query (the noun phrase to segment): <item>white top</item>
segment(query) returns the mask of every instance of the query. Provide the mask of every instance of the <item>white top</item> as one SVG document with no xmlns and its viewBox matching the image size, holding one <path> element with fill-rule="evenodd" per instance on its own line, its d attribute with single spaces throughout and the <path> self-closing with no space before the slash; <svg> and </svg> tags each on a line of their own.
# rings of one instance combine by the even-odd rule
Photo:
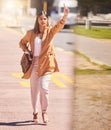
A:
<svg viewBox="0 0 111 130">
<path fill-rule="evenodd" d="M 39 56 L 41 49 L 41 47 L 42 39 L 41 39 L 38 37 L 35 38 L 34 47 L 34 56 Z"/>
</svg>

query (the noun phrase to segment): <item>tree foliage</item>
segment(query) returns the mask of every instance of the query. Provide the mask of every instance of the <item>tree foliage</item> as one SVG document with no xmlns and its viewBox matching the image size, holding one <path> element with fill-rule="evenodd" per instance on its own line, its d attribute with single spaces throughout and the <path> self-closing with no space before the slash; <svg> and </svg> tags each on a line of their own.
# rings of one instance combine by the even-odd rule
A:
<svg viewBox="0 0 111 130">
<path fill-rule="evenodd" d="M 78 2 L 78 4 L 81 16 L 82 15 L 87 15 L 87 13 L 91 11 L 95 14 L 100 13 L 107 13 L 111 12 L 111 0 L 77 0 Z"/>
</svg>

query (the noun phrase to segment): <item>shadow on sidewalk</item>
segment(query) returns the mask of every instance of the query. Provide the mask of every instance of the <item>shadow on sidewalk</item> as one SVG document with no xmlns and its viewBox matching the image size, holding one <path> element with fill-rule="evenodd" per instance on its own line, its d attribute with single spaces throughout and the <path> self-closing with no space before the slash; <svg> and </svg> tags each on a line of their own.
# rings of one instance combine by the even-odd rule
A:
<svg viewBox="0 0 111 130">
<path fill-rule="evenodd" d="M 46 124 L 40 123 L 37 124 L 35 123 L 31 120 L 27 121 L 23 121 L 15 122 L 0 122 L 0 126 L 21 126 L 34 125 L 39 125 L 46 126 Z"/>
</svg>

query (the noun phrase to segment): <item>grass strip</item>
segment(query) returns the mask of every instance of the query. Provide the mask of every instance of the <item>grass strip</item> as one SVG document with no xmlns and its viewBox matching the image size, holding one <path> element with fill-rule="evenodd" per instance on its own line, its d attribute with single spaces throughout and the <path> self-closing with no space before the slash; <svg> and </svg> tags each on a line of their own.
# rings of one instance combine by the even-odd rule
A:
<svg viewBox="0 0 111 130">
<path fill-rule="evenodd" d="M 88 74 L 86 75 L 97 74 L 111 74 L 111 66 L 110 66 L 103 64 L 102 65 L 95 62 L 92 62 L 89 57 L 88 57 L 84 54 L 76 50 L 75 51 L 74 53 L 77 55 L 81 56 L 87 60 L 87 62 L 92 63 L 90 64 L 96 65 L 100 67 L 100 70 L 90 69 L 91 68 L 85 69 L 81 69 L 77 67 L 74 68 L 75 75 L 76 74 L 80 74 L 78 75 L 82 74 L 80 75 L 86 74 L 84 75 Z"/>
<path fill-rule="evenodd" d="M 101 74 L 111 74 L 111 70 L 102 70 L 88 69 L 82 69 L 75 67 L 74 69 L 75 75 L 88 75 Z"/>
<path fill-rule="evenodd" d="M 83 35 L 89 37 L 103 39 L 111 39 L 111 28 L 107 28 L 93 27 L 90 29 L 85 29 L 85 26 L 73 26 L 70 28 L 74 30 L 74 33 L 81 35 Z"/>
</svg>

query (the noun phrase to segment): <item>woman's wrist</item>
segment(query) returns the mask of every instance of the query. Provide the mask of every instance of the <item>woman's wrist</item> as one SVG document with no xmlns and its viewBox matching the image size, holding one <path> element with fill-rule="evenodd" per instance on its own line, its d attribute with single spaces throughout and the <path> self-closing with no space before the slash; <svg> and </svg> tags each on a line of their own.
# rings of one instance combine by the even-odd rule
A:
<svg viewBox="0 0 111 130">
<path fill-rule="evenodd" d="M 64 17 L 67 17 L 69 15 L 65 14 L 64 13 Z"/>
<path fill-rule="evenodd" d="M 66 20 L 67 16 L 68 15 L 64 15 L 63 18 L 63 20 Z"/>
<path fill-rule="evenodd" d="M 29 54 L 29 51 L 27 50 L 24 51 L 25 54 Z"/>
</svg>

